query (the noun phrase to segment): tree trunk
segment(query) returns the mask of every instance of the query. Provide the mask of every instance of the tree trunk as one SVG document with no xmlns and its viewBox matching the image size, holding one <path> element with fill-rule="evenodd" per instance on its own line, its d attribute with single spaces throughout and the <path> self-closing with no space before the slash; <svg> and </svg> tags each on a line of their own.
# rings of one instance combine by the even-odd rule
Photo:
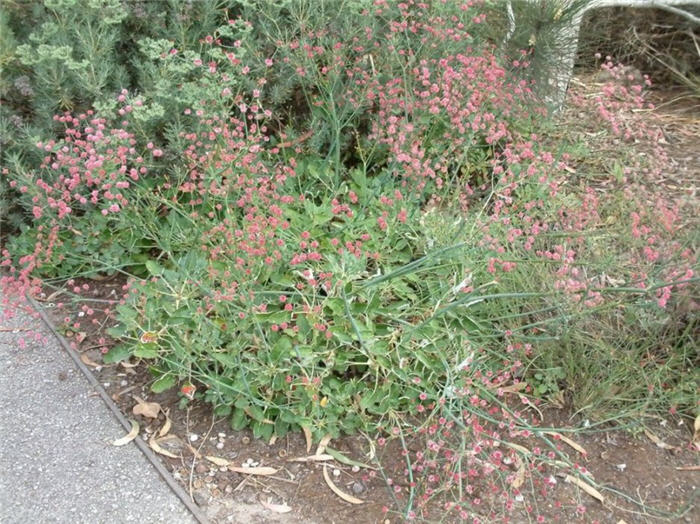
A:
<svg viewBox="0 0 700 524">
<path fill-rule="evenodd" d="M 693 24 L 700 25 L 700 17 L 678 6 L 686 6 L 700 8 L 700 0 L 591 0 L 587 2 L 578 3 L 565 17 L 566 23 L 557 24 L 553 35 L 554 51 L 556 55 L 545 57 L 552 65 L 552 75 L 547 80 L 548 87 L 546 97 L 546 101 L 556 110 L 560 109 L 564 103 L 567 89 L 573 73 L 573 69 L 578 46 L 579 33 L 582 20 L 586 12 L 592 9 L 611 7 L 646 8 L 653 8 L 665 10 L 681 16 Z M 509 26 L 506 38 L 507 42 L 513 34 L 517 25 L 517 21 L 513 12 L 511 1 L 507 1 L 507 17 Z M 574 7 L 574 0 L 560 0 L 563 10 Z M 525 0 L 533 4 L 543 0 Z"/>
</svg>

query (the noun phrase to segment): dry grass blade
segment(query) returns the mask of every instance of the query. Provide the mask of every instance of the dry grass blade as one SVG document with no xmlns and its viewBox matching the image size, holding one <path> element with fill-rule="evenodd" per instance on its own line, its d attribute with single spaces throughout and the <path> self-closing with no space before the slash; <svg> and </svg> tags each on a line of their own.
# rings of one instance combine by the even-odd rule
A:
<svg viewBox="0 0 700 524">
<path fill-rule="evenodd" d="M 228 466 L 229 471 L 245 474 L 251 475 L 255 475 L 268 476 L 276 474 L 278 470 L 274 468 L 270 467 L 246 467 Z"/>
<path fill-rule="evenodd" d="M 531 453 L 528 449 L 521 445 L 509 442 L 505 442 L 504 444 L 509 447 L 526 455 L 528 455 Z"/>
<path fill-rule="evenodd" d="M 331 439 L 331 435 L 328 434 L 323 437 L 320 441 L 316 451 L 314 455 L 320 455 L 324 453 L 327 445 L 330 443 Z"/>
<path fill-rule="evenodd" d="M 307 453 L 310 453 L 311 448 L 312 444 L 312 434 L 311 430 L 307 427 L 306 426 L 302 426 L 302 430 L 304 434 L 306 442 L 306 449 Z"/>
<path fill-rule="evenodd" d="M 700 465 L 692 465 L 690 466 L 679 466 L 675 468 L 676 470 L 681 471 L 700 471 Z"/>
<path fill-rule="evenodd" d="M 260 500 L 260 503 L 267 509 L 276 513 L 280 513 L 281 514 L 291 512 L 292 508 L 285 504 L 275 504 L 271 503 L 271 499 L 269 498 L 266 500 Z"/>
<path fill-rule="evenodd" d="M 179 458 L 179 456 L 174 454 L 167 450 L 163 448 L 159 445 L 158 441 L 154 434 L 149 441 L 149 445 L 156 453 L 172 458 Z"/>
<path fill-rule="evenodd" d="M 555 432 L 545 432 L 545 433 L 558 439 L 564 442 L 577 451 L 583 455 L 587 455 L 587 451 L 584 448 L 574 441 L 563 435 L 559 433 Z"/>
<path fill-rule="evenodd" d="M 591 496 L 596 499 L 603 503 L 605 502 L 603 495 L 596 489 L 582 480 L 576 477 L 567 474 L 565 477 L 565 481 L 576 485 L 582 489 Z"/>
<path fill-rule="evenodd" d="M 662 440 L 650 431 L 647 429 L 645 429 L 644 432 L 647 437 L 658 447 L 662 449 L 675 450 L 680 450 L 679 447 L 668 444 Z"/>
<path fill-rule="evenodd" d="M 226 459 L 214 456 L 205 456 L 206 459 L 214 464 L 218 466 L 224 467 L 230 465 L 230 462 Z"/>
<path fill-rule="evenodd" d="M 112 445 L 117 446 L 122 446 L 127 444 L 135 439 L 138 434 L 140 429 L 139 424 L 135 421 L 131 420 L 132 427 L 128 434 L 123 437 L 112 442 Z"/>
<path fill-rule="evenodd" d="M 324 479 L 327 484 L 334 493 L 339 497 L 349 503 L 354 504 L 362 504 L 365 502 L 357 498 L 344 492 L 337 487 L 332 481 L 328 473 L 328 469 L 326 465 L 324 465 L 323 472 Z"/>
<path fill-rule="evenodd" d="M 134 390 L 138 386 L 129 386 L 111 395 L 111 398 L 116 401 L 123 395 L 129 392 Z"/>
<path fill-rule="evenodd" d="M 333 460 L 334 457 L 328 454 L 322 454 L 320 455 L 312 455 L 304 457 L 298 457 L 287 459 L 290 462 L 305 462 L 326 461 Z"/>
</svg>

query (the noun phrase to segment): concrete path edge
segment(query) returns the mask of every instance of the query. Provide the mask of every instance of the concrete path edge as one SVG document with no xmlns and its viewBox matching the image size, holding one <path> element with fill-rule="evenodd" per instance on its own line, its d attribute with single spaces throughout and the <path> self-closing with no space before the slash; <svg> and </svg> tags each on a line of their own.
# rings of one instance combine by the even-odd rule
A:
<svg viewBox="0 0 700 524">
<path fill-rule="evenodd" d="M 43 322 L 62 347 L 87 379 L 90 384 L 99 394 L 103 401 L 127 432 L 131 429 L 131 425 L 98 381 L 72 348 L 57 330 L 49 318 L 43 307 L 30 296 L 26 296 L 27 300 L 40 316 Z M 201 524 L 210 524 L 209 520 L 163 465 L 160 460 L 141 437 L 137 436 L 133 442 L 154 467 L 168 486 L 182 502 L 196 520 Z"/>
</svg>

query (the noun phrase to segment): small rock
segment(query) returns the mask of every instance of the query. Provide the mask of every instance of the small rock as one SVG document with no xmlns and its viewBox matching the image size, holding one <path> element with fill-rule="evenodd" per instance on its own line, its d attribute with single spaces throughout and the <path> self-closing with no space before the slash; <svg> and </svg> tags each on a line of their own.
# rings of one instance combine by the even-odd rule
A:
<svg viewBox="0 0 700 524">
<path fill-rule="evenodd" d="M 338 469 L 333 469 L 333 471 L 332 473 L 334 477 L 339 477 L 340 475 L 340 470 Z"/>
<path fill-rule="evenodd" d="M 229 484 L 228 484 L 223 488 L 224 493 L 228 494 L 232 493 L 234 488 Z"/>
<path fill-rule="evenodd" d="M 194 442 L 198 440 L 199 438 L 200 437 L 196 434 L 190 434 L 189 436 L 189 440 L 192 442 Z"/>
<path fill-rule="evenodd" d="M 200 462 L 196 465 L 195 470 L 198 473 L 202 474 L 208 472 L 209 468 L 206 464 Z"/>
<path fill-rule="evenodd" d="M 224 445 L 224 443 L 223 442 L 219 442 L 216 444 L 216 448 L 220 450 L 223 449 Z"/>
<path fill-rule="evenodd" d="M 220 432 L 219 434 L 218 432 L 218 437 L 221 438 L 225 438 L 226 436 L 226 434 L 222 432 Z"/>
<path fill-rule="evenodd" d="M 360 467 L 355 465 L 353 467 L 352 465 L 351 471 L 354 473 L 358 473 L 360 471 Z"/>
<path fill-rule="evenodd" d="M 352 485 L 352 490 L 355 494 L 359 494 L 363 492 L 365 489 L 364 485 L 360 482 L 354 482 Z"/>
</svg>

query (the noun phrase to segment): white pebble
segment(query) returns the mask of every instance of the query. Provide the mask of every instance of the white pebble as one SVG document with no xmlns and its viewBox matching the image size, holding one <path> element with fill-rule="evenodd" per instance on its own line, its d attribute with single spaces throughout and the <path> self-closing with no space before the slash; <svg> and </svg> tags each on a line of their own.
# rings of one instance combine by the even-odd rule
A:
<svg viewBox="0 0 700 524">
<path fill-rule="evenodd" d="M 340 475 L 340 470 L 338 469 L 334 469 L 333 472 L 332 471 L 334 477 L 339 477 Z"/>
<path fill-rule="evenodd" d="M 192 442 L 194 442 L 198 440 L 199 436 L 196 434 L 190 434 L 189 436 L 189 440 Z"/>
<path fill-rule="evenodd" d="M 128 385 L 128 381 L 124 380 L 123 379 L 120 383 L 121 387 L 126 386 Z"/>
<path fill-rule="evenodd" d="M 360 471 L 360 468 L 358 466 L 354 465 L 353 467 L 352 465 L 351 471 L 354 473 L 356 473 Z"/>
<path fill-rule="evenodd" d="M 224 443 L 223 442 L 219 442 L 216 444 L 216 448 L 220 450 L 221 449 L 223 449 L 224 445 Z"/>
<path fill-rule="evenodd" d="M 220 432 L 219 434 L 218 432 L 218 437 L 221 438 L 225 438 L 226 436 L 226 434 L 222 432 Z"/>
</svg>

